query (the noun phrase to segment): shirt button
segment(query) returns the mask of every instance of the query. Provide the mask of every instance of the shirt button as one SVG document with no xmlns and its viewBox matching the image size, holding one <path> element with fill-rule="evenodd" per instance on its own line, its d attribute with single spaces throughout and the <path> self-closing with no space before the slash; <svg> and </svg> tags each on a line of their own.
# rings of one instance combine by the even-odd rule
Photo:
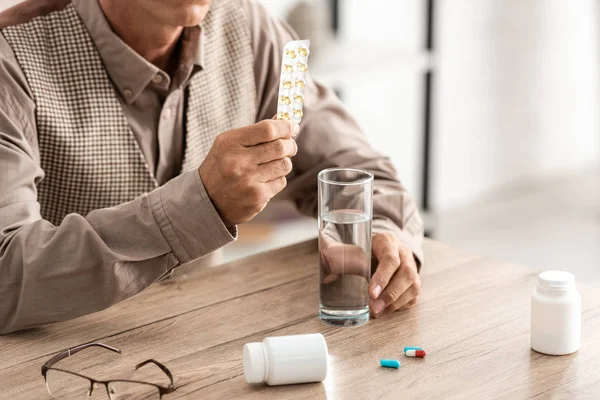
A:
<svg viewBox="0 0 600 400">
<path fill-rule="evenodd" d="M 163 80 L 163 79 L 162 75 L 157 73 L 157 74 L 152 77 L 152 82 L 156 84 L 160 84 Z"/>
<path fill-rule="evenodd" d="M 126 97 L 131 97 L 133 94 L 132 90 L 128 88 L 125 88 L 123 92 Z"/>
</svg>

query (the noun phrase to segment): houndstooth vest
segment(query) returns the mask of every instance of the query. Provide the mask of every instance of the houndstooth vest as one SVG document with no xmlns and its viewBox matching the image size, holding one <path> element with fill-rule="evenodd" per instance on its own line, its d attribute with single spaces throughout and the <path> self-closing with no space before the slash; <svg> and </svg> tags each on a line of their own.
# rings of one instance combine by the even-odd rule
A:
<svg viewBox="0 0 600 400">
<path fill-rule="evenodd" d="M 36 106 L 36 118 L 41 167 L 45 173 L 45 178 L 36 184 L 42 217 L 57 226 L 68 213 L 86 214 L 95 209 L 110 207 L 133 199 L 156 188 L 158 184 L 149 167 L 123 113 L 114 88 L 106 73 L 100 57 L 91 38 L 73 6 L 69 4 L 66 8 L 34 19 L 26 23 L 5 28 L 1 31 L 14 52 L 30 86 Z M 238 0 L 216 0 L 202 24 L 204 59 L 203 69 L 193 77 L 188 88 L 185 148 L 182 171 L 198 167 L 208 152 L 216 135 L 226 130 L 255 123 L 255 87 L 249 27 Z"/>
</svg>

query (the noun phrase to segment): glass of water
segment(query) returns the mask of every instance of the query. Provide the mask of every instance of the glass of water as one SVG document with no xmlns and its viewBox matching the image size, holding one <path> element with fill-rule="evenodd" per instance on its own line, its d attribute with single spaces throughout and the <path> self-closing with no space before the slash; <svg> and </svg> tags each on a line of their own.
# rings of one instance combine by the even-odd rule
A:
<svg viewBox="0 0 600 400">
<path fill-rule="evenodd" d="M 369 319 L 369 303 L 368 287 L 371 275 L 371 243 L 373 175 L 367 171 L 345 168 L 332 168 L 321 171 L 318 176 L 318 194 L 320 293 L 320 318 L 327 324 L 338 326 L 357 326 L 367 323 Z"/>
</svg>

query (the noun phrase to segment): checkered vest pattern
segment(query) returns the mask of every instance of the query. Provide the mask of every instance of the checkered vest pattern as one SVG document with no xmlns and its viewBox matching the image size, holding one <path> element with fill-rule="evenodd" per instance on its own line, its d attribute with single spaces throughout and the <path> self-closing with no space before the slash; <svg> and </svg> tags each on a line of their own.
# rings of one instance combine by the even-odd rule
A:
<svg viewBox="0 0 600 400">
<path fill-rule="evenodd" d="M 30 86 L 36 106 L 36 118 L 41 167 L 46 176 L 36 184 L 42 217 L 57 226 L 69 212 L 85 215 L 92 210 L 114 206 L 130 200 L 159 186 L 145 159 L 123 113 L 114 88 L 108 77 L 94 43 L 73 6 L 69 5 L 63 9 L 34 19 L 26 23 L 5 28 L 1 31 L 14 52 Z M 216 0 L 202 24 L 204 68 L 193 77 L 188 88 L 185 149 L 182 171 L 199 167 L 217 135 L 223 131 L 253 123 L 256 115 L 253 61 L 248 24 L 239 0 Z"/>
</svg>

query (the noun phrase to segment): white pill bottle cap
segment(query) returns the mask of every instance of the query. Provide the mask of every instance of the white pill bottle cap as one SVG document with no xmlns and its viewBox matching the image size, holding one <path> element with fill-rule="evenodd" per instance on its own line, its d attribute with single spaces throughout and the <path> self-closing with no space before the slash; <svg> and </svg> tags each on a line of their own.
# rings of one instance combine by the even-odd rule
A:
<svg viewBox="0 0 600 400">
<path fill-rule="evenodd" d="M 262 342 L 248 343 L 244 345 L 243 354 L 244 375 L 248 383 L 254 384 L 266 382 L 270 386 L 278 385 L 315 382 L 319 382 L 325 380 L 327 374 L 328 356 L 327 344 L 322 334 L 307 334 L 305 335 L 297 335 L 274 337 L 268 337 Z"/>
<path fill-rule="evenodd" d="M 243 356 L 243 364 L 245 377 L 248 383 L 261 383 L 265 381 L 265 377 L 267 370 L 267 358 L 265 354 L 265 350 L 262 343 L 257 342 L 255 343 L 249 343 L 244 345 Z"/>
<path fill-rule="evenodd" d="M 538 287 L 548 290 L 568 290 L 575 287 L 575 276 L 571 273 L 564 271 L 546 271 L 538 274 Z"/>
<path fill-rule="evenodd" d="M 576 288 L 574 275 L 565 271 L 545 271 L 538 275 L 537 284 L 531 299 L 531 348 L 540 353 L 552 355 L 561 355 L 573 353 L 579 350 L 581 339 L 581 297 Z"/>
</svg>

